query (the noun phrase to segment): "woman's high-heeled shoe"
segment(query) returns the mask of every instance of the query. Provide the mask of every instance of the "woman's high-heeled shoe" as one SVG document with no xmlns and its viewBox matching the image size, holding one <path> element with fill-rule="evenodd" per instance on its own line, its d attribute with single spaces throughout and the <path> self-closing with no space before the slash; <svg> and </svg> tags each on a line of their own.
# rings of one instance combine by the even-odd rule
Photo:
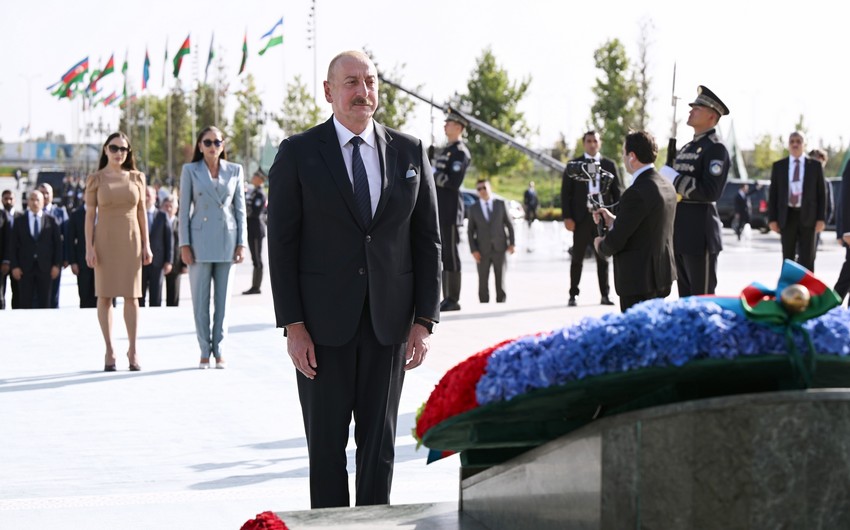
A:
<svg viewBox="0 0 850 530">
<path fill-rule="evenodd" d="M 215 368 L 218 369 L 225 369 L 226 367 L 226 362 L 223 360 L 219 358 L 216 358 L 216 364 Z"/>
<path fill-rule="evenodd" d="M 112 372 L 117 371 L 116 365 L 116 361 L 114 355 L 110 356 L 109 354 L 105 354 L 104 372 Z"/>
<path fill-rule="evenodd" d="M 117 371 L 116 365 L 114 364 L 110 365 L 106 364 L 104 367 L 104 372 L 113 372 Z"/>
<path fill-rule="evenodd" d="M 199 364 L 199 369 L 208 369 L 211 367 L 209 358 L 202 358 Z"/>
<path fill-rule="evenodd" d="M 131 358 L 128 352 L 129 366 L 129 370 L 132 371 L 141 371 L 141 367 L 135 359 L 135 355 L 134 354 Z"/>
</svg>

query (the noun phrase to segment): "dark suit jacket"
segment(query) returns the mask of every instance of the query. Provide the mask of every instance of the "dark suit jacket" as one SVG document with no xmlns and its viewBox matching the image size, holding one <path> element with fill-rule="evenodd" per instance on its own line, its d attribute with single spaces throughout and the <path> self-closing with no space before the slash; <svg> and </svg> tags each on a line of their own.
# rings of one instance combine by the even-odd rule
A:
<svg viewBox="0 0 850 530">
<path fill-rule="evenodd" d="M 476 201 L 470 208 L 468 214 L 468 239 L 471 252 L 479 252 L 485 256 L 495 253 L 505 253 L 508 247 L 515 244 L 513 224 L 508 214 L 505 202 L 499 199 L 493 199 L 493 210 L 489 221 L 485 219 L 483 210 L 480 201 Z"/>
<path fill-rule="evenodd" d="M 850 164 L 846 165 L 842 178 L 841 193 L 837 204 L 836 213 L 836 234 L 838 239 L 842 239 L 843 234 L 850 233 Z"/>
<path fill-rule="evenodd" d="M 803 188 L 800 206 L 800 222 L 803 227 L 814 227 L 817 221 L 825 221 L 826 207 L 826 201 L 825 182 L 820 162 L 806 157 L 805 161 L 803 181 Z M 780 229 L 784 228 L 787 218 L 789 194 L 789 170 L 790 158 L 786 157 L 774 163 L 772 169 L 768 205 L 768 220 L 778 222 Z"/>
<path fill-rule="evenodd" d="M 77 264 L 81 267 L 87 267 L 86 258 L 85 227 L 85 218 L 86 212 L 84 208 L 80 207 L 73 211 L 67 224 L 67 236 L 65 240 L 66 254 L 69 264 Z"/>
<path fill-rule="evenodd" d="M 166 213 L 162 211 L 157 211 L 154 216 L 151 226 L 149 235 L 151 250 L 153 257 L 151 266 L 157 269 L 161 269 L 165 263 L 172 263 L 174 254 L 173 233 L 169 225 Z"/>
<path fill-rule="evenodd" d="M 6 262 L 10 261 L 10 250 L 9 246 L 11 241 L 11 220 L 4 210 L 0 210 L 0 263 Z"/>
<path fill-rule="evenodd" d="M 357 331 L 367 296 L 375 333 L 381 343 L 387 345 L 406 342 L 414 315 L 438 320 L 440 296 L 440 246 L 435 187 L 431 169 L 422 141 L 375 123 L 382 170 L 382 193 L 374 216 L 369 226 L 364 226 L 357 211 L 353 192 L 332 119 L 284 140 L 270 170 L 268 240 L 271 282 L 278 327 L 303 321 L 315 344 L 337 347 L 348 342 Z"/>
<path fill-rule="evenodd" d="M 576 223 L 580 222 L 590 215 L 587 206 L 587 199 L 589 188 L 588 183 L 575 180 L 567 176 L 565 171 L 562 177 L 561 196 L 562 214 L 564 219 L 573 219 Z M 621 192 L 621 186 L 616 166 L 612 159 L 602 157 L 600 163 L 601 167 L 614 175 L 614 181 L 603 198 L 605 204 L 613 204 L 620 200 Z M 573 158 L 573 161 L 585 160 L 585 156 Z"/>
<path fill-rule="evenodd" d="M 12 269 L 21 268 L 24 273 L 32 273 L 37 262 L 40 273 L 48 273 L 53 265 L 61 268 L 63 260 L 61 231 L 55 219 L 51 216 L 46 214 L 42 215 L 38 241 L 34 240 L 30 231 L 28 216 L 30 212 L 28 211 L 18 215 L 15 219 L 12 231 L 11 254 L 10 265 Z"/>
<path fill-rule="evenodd" d="M 613 226 L 600 245 L 601 255 L 613 256 L 615 289 L 620 296 L 638 295 L 663 290 L 670 287 L 676 279 L 676 273 L 673 243 L 673 229 L 676 212 L 677 198 L 673 185 L 652 168 L 639 175 L 621 197 L 619 212 Z"/>
</svg>

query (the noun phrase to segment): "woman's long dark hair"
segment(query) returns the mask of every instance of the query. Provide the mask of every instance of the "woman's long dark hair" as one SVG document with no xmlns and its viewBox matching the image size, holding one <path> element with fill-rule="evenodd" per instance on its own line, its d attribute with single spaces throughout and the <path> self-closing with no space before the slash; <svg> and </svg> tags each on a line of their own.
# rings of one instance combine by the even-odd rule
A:
<svg viewBox="0 0 850 530">
<path fill-rule="evenodd" d="M 194 152 L 192 162 L 196 162 L 203 159 L 204 156 L 199 147 L 201 141 L 205 134 L 212 131 L 217 133 L 224 141 L 224 135 L 221 130 L 214 126 L 207 126 L 198 134 L 194 148 Z M 226 148 L 226 144 L 222 144 L 222 151 L 219 157 L 220 160 L 227 160 Z"/>
<path fill-rule="evenodd" d="M 108 157 L 105 151 L 110 142 L 115 138 L 120 137 L 126 141 L 128 149 L 127 155 L 121 167 L 126 170 L 136 171 L 137 169 L 135 162 L 133 150 L 132 150 L 130 141 L 127 135 L 120 131 L 110 134 L 107 138 L 102 148 L 98 169 L 103 169 L 108 163 Z"/>
</svg>

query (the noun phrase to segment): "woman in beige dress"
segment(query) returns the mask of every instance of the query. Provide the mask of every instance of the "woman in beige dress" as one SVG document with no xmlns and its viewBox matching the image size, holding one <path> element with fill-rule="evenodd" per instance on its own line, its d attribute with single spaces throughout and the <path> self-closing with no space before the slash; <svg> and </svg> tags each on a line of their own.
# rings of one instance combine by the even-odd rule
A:
<svg viewBox="0 0 850 530">
<path fill-rule="evenodd" d="M 129 342 L 128 355 L 130 371 L 140 371 L 136 349 L 138 299 L 141 295 L 141 279 L 142 265 L 152 261 L 145 204 L 146 187 L 144 174 L 136 169 L 133 152 L 128 138 L 124 133 L 116 132 L 108 137 L 103 147 L 98 171 L 88 177 L 86 184 L 86 208 L 85 231 L 87 264 L 95 270 L 95 289 L 98 319 L 106 346 L 104 371 L 116 371 L 116 361 L 111 338 L 112 298 L 124 297 L 124 317 Z"/>
</svg>

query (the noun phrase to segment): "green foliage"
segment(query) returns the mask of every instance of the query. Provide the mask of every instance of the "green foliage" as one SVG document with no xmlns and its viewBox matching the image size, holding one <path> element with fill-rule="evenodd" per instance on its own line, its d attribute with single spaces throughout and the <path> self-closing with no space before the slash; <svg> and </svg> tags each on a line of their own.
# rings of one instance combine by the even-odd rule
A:
<svg viewBox="0 0 850 530">
<path fill-rule="evenodd" d="M 600 134 L 602 141 L 601 151 L 603 155 L 616 160 L 620 160 L 625 134 L 636 125 L 635 101 L 638 94 L 638 87 L 634 79 L 627 79 L 626 75 L 629 71 L 629 61 L 622 43 L 617 38 L 608 41 L 594 52 L 594 61 L 601 74 L 596 80 L 593 90 L 596 100 L 591 109 L 591 120 L 593 125 Z"/>
<path fill-rule="evenodd" d="M 215 126 L 222 130 L 226 130 L 227 126 L 227 121 L 224 115 L 225 101 L 224 92 L 220 90 L 217 92 L 214 86 L 206 84 L 202 84 L 198 86 L 196 93 L 195 108 L 196 130 L 199 131 L 208 126 Z"/>
<path fill-rule="evenodd" d="M 557 160 L 564 162 L 568 161 L 570 157 L 571 150 L 567 143 L 566 139 L 563 133 L 559 133 L 559 136 L 551 150 L 550 155 Z"/>
<path fill-rule="evenodd" d="M 298 74 L 293 82 L 288 85 L 286 97 L 283 103 L 280 114 L 273 119 L 284 132 L 288 136 L 302 132 L 318 124 L 321 118 L 319 108 L 313 96 L 308 90 L 307 86 Z"/>
<path fill-rule="evenodd" d="M 748 167 L 748 172 L 751 178 L 758 179 L 769 178 L 772 164 L 787 154 L 781 140 L 768 134 L 764 134 L 756 141 L 753 152 L 752 167 Z"/>
<path fill-rule="evenodd" d="M 176 86 L 171 90 L 169 100 L 171 112 L 171 165 L 166 164 L 166 173 L 163 177 L 165 183 L 176 183 L 181 173 L 182 165 L 190 161 L 193 152 L 194 142 L 191 132 L 191 120 L 189 103 L 179 81 Z"/>
<path fill-rule="evenodd" d="M 651 19 L 643 19 L 640 24 L 640 36 L 638 42 L 638 56 L 633 73 L 633 81 L 636 87 L 635 100 L 635 121 L 634 126 L 636 130 L 647 130 L 650 119 L 648 111 L 648 107 L 651 99 L 649 94 L 652 80 L 648 73 L 650 69 L 649 60 L 650 35 L 654 32 L 654 25 Z"/>
<path fill-rule="evenodd" d="M 379 84 L 379 98 L 378 107 L 373 117 L 378 122 L 388 127 L 400 130 L 405 125 L 412 115 L 415 103 L 412 97 L 400 90 L 386 83 Z M 370 57 L 381 75 L 397 83 L 402 83 L 402 71 L 406 64 L 396 65 L 389 72 L 380 67 L 372 52 L 367 49 L 365 53 Z M 411 89 L 417 91 L 422 87 L 419 85 Z"/>
<path fill-rule="evenodd" d="M 257 156 L 259 147 L 258 138 L 261 129 L 262 105 L 256 86 L 254 78 L 251 74 L 247 74 L 242 81 L 242 88 L 235 93 L 237 105 L 234 115 L 231 132 L 228 136 L 228 155 L 230 159 L 242 164 L 247 175 L 254 171 L 252 166 L 258 163 Z"/>
<path fill-rule="evenodd" d="M 461 96 L 461 108 L 468 104 L 472 109 L 472 115 L 482 121 L 521 140 L 527 137 L 530 131 L 525 121 L 523 113 L 518 110 L 518 105 L 524 96 L 531 82 L 530 78 L 517 82 L 510 81 L 507 71 L 498 66 L 491 50 L 487 48 L 483 52 L 470 76 L 467 86 L 468 92 Z M 528 171 L 532 164 L 525 154 L 475 131 L 470 127 L 467 144 L 472 156 L 472 164 L 482 174 L 488 176 L 507 174 L 518 171 Z"/>
</svg>

